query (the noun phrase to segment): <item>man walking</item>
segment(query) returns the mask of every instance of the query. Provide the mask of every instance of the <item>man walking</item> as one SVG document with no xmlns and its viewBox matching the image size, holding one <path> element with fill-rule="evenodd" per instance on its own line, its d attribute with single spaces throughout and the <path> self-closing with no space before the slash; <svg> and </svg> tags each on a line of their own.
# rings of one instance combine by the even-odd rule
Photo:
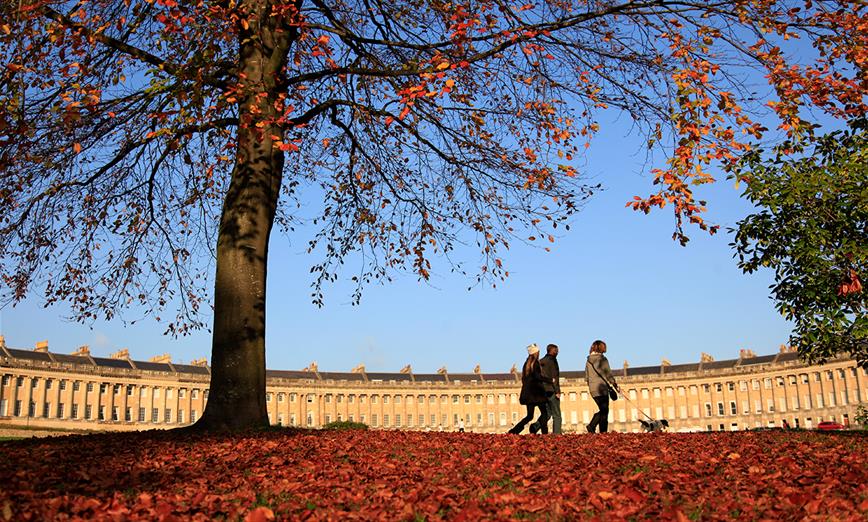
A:
<svg viewBox="0 0 868 522">
<path fill-rule="evenodd" d="M 557 361 L 557 356 L 559 352 L 558 346 L 550 343 L 547 347 L 547 355 L 540 360 L 541 373 L 543 377 L 543 386 L 547 400 L 547 410 L 553 421 L 552 434 L 561 434 L 562 417 L 561 413 L 560 400 L 561 392 L 559 380 L 559 365 Z M 530 426 L 531 433 L 535 433 L 540 430 L 540 418 Z"/>
</svg>

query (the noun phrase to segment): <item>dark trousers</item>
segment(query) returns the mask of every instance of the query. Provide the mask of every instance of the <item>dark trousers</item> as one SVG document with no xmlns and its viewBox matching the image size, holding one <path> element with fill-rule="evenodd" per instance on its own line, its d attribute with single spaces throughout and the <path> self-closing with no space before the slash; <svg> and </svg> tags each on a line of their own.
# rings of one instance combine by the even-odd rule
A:
<svg viewBox="0 0 868 522">
<path fill-rule="evenodd" d="M 607 432 L 608 426 L 609 402 L 609 398 L 607 394 L 602 396 L 595 396 L 593 399 L 597 405 L 599 411 L 595 413 L 587 427 L 589 432 L 594 432 L 599 425 L 600 434 Z"/>
<path fill-rule="evenodd" d="M 548 420 L 550 417 L 553 423 L 552 428 L 552 433 L 557 434 L 562 434 L 562 418 L 560 404 L 560 400 L 557 394 L 553 393 L 547 396 L 546 410 L 531 426 L 531 431 L 537 431 L 541 430 L 543 425 L 547 425 Z M 541 432 L 545 433 L 548 431 L 543 431 Z"/>
<path fill-rule="evenodd" d="M 513 428 L 509 430 L 509 433 L 517 434 L 521 433 L 526 425 L 533 420 L 534 414 L 534 408 L 539 408 L 540 412 L 540 419 L 546 421 L 540 425 L 541 433 L 548 433 L 548 414 L 545 402 L 538 404 L 532 404 L 526 405 L 526 416 L 519 421 Z"/>
</svg>

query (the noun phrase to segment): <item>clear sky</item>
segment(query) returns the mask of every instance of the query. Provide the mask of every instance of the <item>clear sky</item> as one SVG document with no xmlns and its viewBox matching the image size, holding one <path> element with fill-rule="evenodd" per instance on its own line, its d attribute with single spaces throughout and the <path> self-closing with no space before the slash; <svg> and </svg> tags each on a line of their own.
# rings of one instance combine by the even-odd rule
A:
<svg viewBox="0 0 868 522">
<path fill-rule="evenodd" d="M 620 366 L 625 359 L 631 366 L 656 365 L 665 357 L 673 363 L 698 361 L 702 351 L 718 359 L 737 358 L 740 348 L 751 348 L 758 354 L 774 353 L 786 341 L 791 327 L 775 310 L 769 296 L 770 272 L 744 276 L 737 268 L 730 248 L 731 234 L 725 231 L 751 210 L 732 183 L 723 179 L 698 193 L 709 202 L 708 221 L 721 225 L 721 233 L 712 237 L 695 228 L 687 248 L 671 240 L 674 222 L 670 208 L 644 215 L 623 207 L 630 198 L 652 192 L 651 177 L 637 138 L 629 135 L 622 121 L 604 126 L 592 145 L 583 171 L 607 188 L 590 200 L 549 252 L 515 242 L 505 259 L 511 276 L 495 288 L 479 286 L 467 291 L 474 281 L 450 273 L 445 263 L 438 264 L 429 284 L 408 273 L 389 284 L 368 286 L 359 306 L 350 305 L 351 285 L 340 283 L 327 289 L 325 307 L 311 305 L 309 267 L 319 260 L 304 253 L 306 241 L 275 236 L 272 241 L 267 300 L 267 365 L 273 369 L 300 369 L 315 360 L 323 371 L 346 371 L 363 362 L 369 371 L 397 371 L 409 363 L 416 373 L 432 372 L 445 365 L 450 372 L 469 372 L 477 363 L 486 372 L 503 372 L 524 360 L 526 344 L 555 342 L 561 347 L 560 364 L 563 371 L 581 368 L 592 340 L 605 339 L 613 366 Z M 16 306 L 0 309 L 0 328 L 9 347 L 31 349 L 37 341 L 48 340 L 51 351 L 67 353 L 86 343 L 93 354 L 103 356 L 127 347 L 133 359 L 143 360 L 168 352 L 177 363 L 210 356 L 210 334 L 205 331 L 179 339 L 163 336 L 165 325 L 148 318 L 128 326 L 120 320 L 83 325 L 66 321 L 63 307 L 43 308 L 38 295 Z M 137 318 L 134 310 L 125 317 Z"/>
</svg>

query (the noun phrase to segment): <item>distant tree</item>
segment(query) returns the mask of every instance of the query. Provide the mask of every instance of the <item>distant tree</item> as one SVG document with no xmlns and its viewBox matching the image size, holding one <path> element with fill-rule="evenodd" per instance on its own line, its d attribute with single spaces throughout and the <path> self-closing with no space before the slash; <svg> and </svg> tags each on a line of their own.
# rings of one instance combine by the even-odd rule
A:
<svg viewBox="0 0 868 522">
<path fill-rule="evenodd" d="M 671 205 L 676 219 L 675 237 L 685 243 L 684 220 L 715 232 L 701 219 L 704 202 L 694 200 L 693 187 L 712 181 L 707 166 L 734 162 L 765 129 L 754 119 L 765 107 L 745 81 L 750 70 L 769 77 L 772 106 L 788 135 L 805 131 L 800 109 L 807 105 L 838 118 L 865 110 L 865 5 L 860 0 L 588 1 L 547 0 L 525 4 L 491 0 L 459 2 L 395 0 L 13 0 L 0 4 L 0 267 L 6 300 L 21 300 L 37 285 L 49 302 L 68 301 L 77 319 L 110 318 L 132 302 L 159 318 L 167 307 L 179 307 L 167 330 L 178 334 L 203 325 L 200 311 L 214 272 L 211 393 L 198 427 L 216 429 L 266 425 L 264 336 L 268 245 L 274 223 L 286 232 L 301 224 L 313 225 L 313 301 L 321 304 L 323 284 L 334 280 L 345 257 L 357 252 L 363 267 L 355 279 L 361 285 L 406 267 L 427 280 L 433 256 L 443 255 L 455 269 L 493 283 L 508 275 L 500 257 L 511 241 L 554 241 L 554 233 L 596 188 L 582 184 L 575 161 L 599 126 L 598 114 L 611 109 L 623 112 L 668 160 L 654 175 L 657 192 L 628 204 L 638 211 Z M 465 246 L 478 249 L 480 260 L 469 267 L 451 260 Z M 798 36 L 816 46 L 812 60 L 796 61 L 807 56 Z"/>
<path fill-rule="evenodd" d="M 735 169 L 735 177 L 746 182 L 744 196 L 760 209 L 739 222 L 733 244 L 740 268 L 748 274 L 765 267 L 775 270 L 775 283 L 770 287 L 777 308 L 785 318 L 795 323 L 790 343 L 797 347 L 801 356 L 812 361 L 822 361 L 839 354 L 851 353 L 862 367 L 868 367 L 868 294 L 862 286 L 868 271 L 868 126 L 865 118 L 852 121 L 849 130 L 830 133 L 807 145 L 784 143 L 767 155 L 758 149 L 745 156 Z"/>
</svg>

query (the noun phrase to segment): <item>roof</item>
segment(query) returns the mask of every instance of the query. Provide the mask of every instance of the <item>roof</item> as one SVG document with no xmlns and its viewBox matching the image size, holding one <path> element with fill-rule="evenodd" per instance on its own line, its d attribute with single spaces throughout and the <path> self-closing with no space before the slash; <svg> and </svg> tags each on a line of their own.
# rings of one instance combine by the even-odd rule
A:
<svg viewBox="0 0 868 522">
<path fill-rule="evenodd" d="M 485 373 L 480 376 L 486 381 L 509 381 L 511 382 L 516 381 L 516 376 L 511 373 Z"/>
<path fill-rule="evenodd" d="M 766 364 L 773 363 L 778 355 L 779 354 L 771 354 L 773 355 L 760 356 L 742 359 L 739 366 L 746 366 L 751 365 Z"/>
<path fill-rule="evenodd" d="M 69 355 L 65 354 L 51 353 L 56 362 L 72 364 L 89 365 L 89 366 L 93 364 L 89 358 L 85 356 Z"/>
<path fill-rule="evenodd" d="M 664 374 L 680 373 L 687 372 L 695 372 L 699 370 L 699 363 L 689 363 L 685 364 L 680 364 L 667 366 L 664 370 Z"/>
<path fill-rule="evenodd" d="M 18 359 L 25 359 L 43 362 L 52 362 L 50 356 L 47 352 L 39 352 L 27 350 L 22 350 L 7 348 L 7 350 L 11 357 Z"/>
<path fill-rule="evenodd" d="M 134 361 L 136 368 L 140 370 L 154 371 L 167 372 L 173 372 L 172 368 L 169 364 L 165 363 L 159 363 L 147 361 Z"/>
<path fill-rule="evenodd" d="M 364 381 L 364 375 L 360 373 L 342 372 L 319 372 L 320 377 L 325 380 L 350 381 Z"/>
<path fill-rule="evenodd" d="M 627 368 L 627 376 L 636 375 L 661 375 L 661 366 L 648 366 L 644 367 Z M 617 372 L 612 371 L 617 375 Z"/>
<path fill-rule="evenodd" d="M 411 381 L 412 379 L 411 375 L 406 373 L 376 373 L 366 372 L 365 374 L 369 380 L 382 381 Z"/>
<path fill-rule="evenodd" d="M 207 367 L 194 365 L 180 364 L 173 364 L 176 371 L 183 373 L 197 374 L 204 375 L 210 375 L 210 371 Z"/>
<path fill-rule="evenodd" d="M 96 365 L 102 367 L 107 367 L 125 369 L 133 369 L 128 360 L 123 359 L 118 359 L 95 357 L 91 357 Z"/>
<path fill-rule="evenodd" d="M 442 374 L 438 374 L 414 374 L 414 378 L 416 382 L 423 381 L 442 382 L 446 382 L 446 377 Z"/>
<path fill-rule="evenodd" d="M 312 372 L 306 371 L 282 370 L 270 370 L 266 369 L 266 377 L 269 378 L 298 379 L 316 379 L 316 374 Z"/>
<path fill-rule="evenodd" d="M 701 365 L 703 370 L 725 369 L 732 368 L 739 362 L 736 358 L 732 360 L 727 360 L 704 362 Z"/>
</svg>

